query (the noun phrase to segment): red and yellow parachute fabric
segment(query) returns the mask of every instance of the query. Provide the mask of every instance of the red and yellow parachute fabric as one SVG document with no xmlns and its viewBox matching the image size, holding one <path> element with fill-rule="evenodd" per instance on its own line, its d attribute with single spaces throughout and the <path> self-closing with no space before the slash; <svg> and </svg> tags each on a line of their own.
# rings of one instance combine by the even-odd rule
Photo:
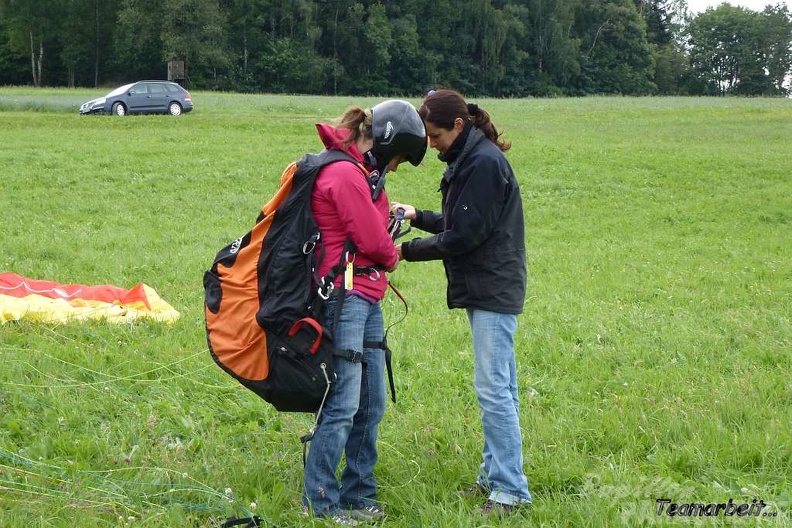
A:
<svg viewBox="0 0 792 528">
<path fill-rule="evenodd" d="M 29 319 L 38 321 L 63 323 L 74 320 L 99 319 L 117 323 L 129 322 L 139 318 L 149 318 L 160 321 L 172 322 L 179 318 L 180 313 L 159 297 L 153 289 L 141 283 L 129 290 L 109 285 L 89 286 L 77 284 L 61 284 L 51 281 L 30 279 L 10 272 L 0 273 L 0 324 L 23 319 Z"/>
</svg>

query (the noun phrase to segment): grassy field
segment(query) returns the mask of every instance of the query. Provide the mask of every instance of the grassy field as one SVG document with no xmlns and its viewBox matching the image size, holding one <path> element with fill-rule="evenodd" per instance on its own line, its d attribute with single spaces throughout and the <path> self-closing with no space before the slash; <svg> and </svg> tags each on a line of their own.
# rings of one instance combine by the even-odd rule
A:
<svg viewBox="0 0 792 528">
<path fill-rule="evenodd" d="M 534 503 L 526 513 L 505 520 L 501 526 L 792 526 L 792 100 L 718 98 L 590 98 L 547 100 L 477 100 L 514 144 L 509 156 L 522 185 L 527 229 L 529 291 L 517 338 L 525 461 Z M 312 124 L 338 116 L 349 104 L 371 105 L 375 99 L 193 93 L 196 111 L 178 118 L 77 116 L 77 105 L 105 91 L 0 88 L 0 210 L 3 214 L 0 270 L 65 283 L 132 285 L 146 282 L 182 314 L 177 323 L 8 323 L 0 328 L 0 527 L 213 526 L 230 515 L 260 514 L 272 526 L 310 526 L 298 513 L 302 474 L 300 437 L 312 424 L 310 415 L 279 414 L 213 365 L 204 337 L 202 274 L 220 248 L 248 230 L 288 161 L 321 147 Z M 483 438 L 472 383 L 472 349 L 464 314 L 445 307 L 445 278 L 438 262 L 400 265 L 392 280 L 408 299 L 410 314 L 390 330 L 399 402 L 390 405 L 381 428 L 379 479 L 390 526 L 484 527 L 476 505 L 454 491 L 473 482 Z M 438 183 L 443 166 L 431 153 L 418 169 L 406 165 L 388 179 L 389 197 L 427 208 L 439 207 Z M 679 503 L 766 503 L 769 516 L 658 517 L 658 499 Z M 384 301 L 386 325 L 404 317 L 402 305 L 390 296 Z"/>
</svg>

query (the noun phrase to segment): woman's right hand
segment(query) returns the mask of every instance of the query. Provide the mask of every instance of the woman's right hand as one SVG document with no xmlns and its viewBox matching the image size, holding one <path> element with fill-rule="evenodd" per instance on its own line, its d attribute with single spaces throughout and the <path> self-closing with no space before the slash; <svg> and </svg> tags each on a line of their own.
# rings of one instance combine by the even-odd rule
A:
<svg viewBox="0 0 792 528">
<path fill-rule="evenodd" d="M 395 216 L 400 208 L 404 211 L 404 219 L 413 220 L 416 218 L 416 210 L 414 206 L 400 203 L 396 202 L 391 202 L 391 211 Z"/>
</svg>

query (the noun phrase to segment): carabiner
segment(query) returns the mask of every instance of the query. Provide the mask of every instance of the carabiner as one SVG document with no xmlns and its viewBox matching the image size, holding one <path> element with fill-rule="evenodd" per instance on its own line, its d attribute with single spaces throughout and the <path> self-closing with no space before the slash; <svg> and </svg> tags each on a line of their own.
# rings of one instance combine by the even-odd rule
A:
<svg viewBox="0 0 792 528">
<path fill-rule="evenodd" d="M 320 233 L 316 232 L 310 239 L 304 243 L 302 250 L 303 254 L 307 255 L 313 252 L 321 237 Z"/>
<path fill-rule="evenodd" d="M 325 277 L 321 277 L 321 284 L 318 289 L 317 293 L 323 300 L 327 301 L 330 297 L 334 289 L 334 284 L 331 282 L 327 283 Z"/>
</svg>

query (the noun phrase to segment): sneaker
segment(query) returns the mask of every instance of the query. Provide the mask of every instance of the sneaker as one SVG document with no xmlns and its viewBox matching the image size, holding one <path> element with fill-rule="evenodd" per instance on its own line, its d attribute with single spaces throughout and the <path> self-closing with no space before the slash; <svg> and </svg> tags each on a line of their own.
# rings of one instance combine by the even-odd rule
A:
<svg viewBox="0 0 792 528">
<path fill-rule="evenodd" d="M 382 521 L 385 517 L 385 513 L 382 507 L 376 504 L 371 504 L 367 506 L 354 509 L 349 512 L 350 517 L 354 519 L 366 522 L 377 522 Z"/>
<path fill-rule="evenodd" d="M 488 499 L 483 504 L 480 509 L 481 513 L 486 516 L 493 516 L 500 519 L 516 511 L 517 506 L 508 504 L 501 503 Z"/>
<path fill-rule="evenodd" d="M 306 506 L 302 506 L 301 511 L 301 516 L 306 517 L 315 517 L 318 519 L 322 519 L 334 525 L 347 526 L 359 526 L 361 523 L 345 512 L 339 511 L 331 515 L 318 515 L 314 512 L 312 512 L 310 508 Z"/>
<path fill-rule="evenodd" d="M 333 524 L 341 526 L 359 526 L 361 523 L 349 514 L 345 512 L 337 512 L 328 518 Z"/>
</svg>

